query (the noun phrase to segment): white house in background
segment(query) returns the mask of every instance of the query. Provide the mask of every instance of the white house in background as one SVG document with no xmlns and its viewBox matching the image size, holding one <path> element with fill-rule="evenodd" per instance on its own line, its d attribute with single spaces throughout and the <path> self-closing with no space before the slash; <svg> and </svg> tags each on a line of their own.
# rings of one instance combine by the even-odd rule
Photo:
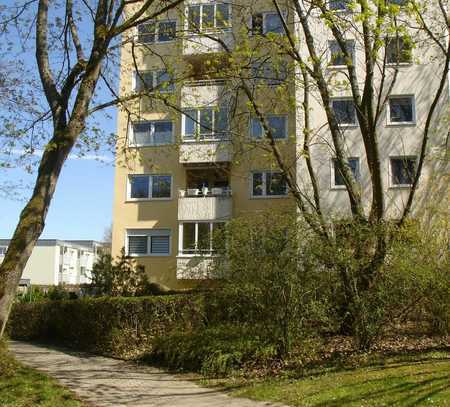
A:
<svg viewBox="0 0 450 407">
<path fill-rule="evenodd" d="M 93 265 L 100 254 L 104 251 L 109 249 L 107 244 L 89 240 L 68 241 L 49 239 L 39 239 L 34 248 L 31 256 L 25 268 L 22 278 L 31 284 L 36 285 L 82 284 L 90 282 Z M 2 262 L 10 241 L 9 239 L 0 239 L 0 263 Z"/>
</svg>

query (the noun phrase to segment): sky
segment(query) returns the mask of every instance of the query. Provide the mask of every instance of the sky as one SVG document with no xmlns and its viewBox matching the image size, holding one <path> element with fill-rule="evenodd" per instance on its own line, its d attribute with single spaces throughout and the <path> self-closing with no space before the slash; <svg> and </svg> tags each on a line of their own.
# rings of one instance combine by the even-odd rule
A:
<svg viewBox="0 0 450 407">
<path fill-rule="evenodd" d="M 114 172 L 113 158 L 110 152 L 100 152 L 102 158 L 106 158 L 106 162 L 99 162 L 88 152 L 86 158 L 77 158 L 73 155 L 66 162 L 62 170 L 41 238 L 102 240 L 106 229 L 110 227 L 112 222 L 112 207 Z M 10 198 L 0 195 L 0 238 L 10 238 L 13 233 L 19 219 L 19 215 L 31 193 L 37 173 L 30 176 L 21 168 L 16 169 L 0 170 L 0 186 L 10 182 L 14 183 L 23 181 L 29 188 L 20 191 L 21 200 L 16 199 L 13 193 Z M 107 133 L 116 133 L 116 112 L 114 108 L 107 111 L 112 117 L 106 119 L 102 114 L 96 118 L 100 127 Z M 92 28 L 90 24 L 81 23 L 81 37 L 86 37 Z M 35 64 L 34 49 L 29 49 L 30 57 L 30 64 Z M 6 6 L 13 5 L 13 0 L 6 0 Z"/>
</svg>

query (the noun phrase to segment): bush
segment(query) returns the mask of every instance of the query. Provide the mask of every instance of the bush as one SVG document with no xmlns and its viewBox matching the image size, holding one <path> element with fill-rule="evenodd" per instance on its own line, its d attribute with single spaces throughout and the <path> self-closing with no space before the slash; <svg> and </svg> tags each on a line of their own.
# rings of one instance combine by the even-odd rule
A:
<svg viewBox="0 0 450 407">
<path fill-rule="evenodd" d="M 47 301 L 24 304 L 15 304 L 12 311 L 8 325 L 9 334 L 13 339 L 26 340 L 52 341 L 78 349 L 125 359 L 137 358 L 151 350 L 153 338 L 166 334 L 176 327 L 181 331 L 190 330 L 203 322 L 203 303 L 199 297 L 184 295 L 171 296 L 130 298 L 108 298 L 104 297 L 96 298 L 86 298 L 68 301 Z"/>
<path fill-rule="evenodd" d="M 124 248 L 122 248 L 121 255 L 117 257 L 115 262 L 110 254 L 103 254 L 93 266 L 92 275 L 92 281 L 91 286 L 96 295 L 115 296 L 137 296 L 150 294 L 151 288 L 144 267 L 136 264 L 135 259 L 125 254 Z"/>
<path fill-rule="evenodd" d="M 190 332 L 175 332 L 155 339 L 153 350 L 146 358 L 153 362 L 160 362 L 172 368 L 179 369 L 186 369 L 200 372 L 206 376 L 222 376 L 242 367 L 247 364 L 262 366 L 277 358 L 277 350 L 275 346 L 257 334 L 254 329 L 250 329 L 242 325 L 223 324 Z"/>
</svg>

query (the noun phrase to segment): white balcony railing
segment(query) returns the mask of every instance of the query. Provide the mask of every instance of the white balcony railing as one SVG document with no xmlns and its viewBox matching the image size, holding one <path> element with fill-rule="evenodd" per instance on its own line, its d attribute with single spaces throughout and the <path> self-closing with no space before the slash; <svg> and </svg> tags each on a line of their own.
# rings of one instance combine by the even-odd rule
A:
<svg viewBox="0 0 450 407">
<path fill-rule="evenodd" d="M 229 50 L 234 47 L 234 38 L 232 30 L 218 30 L 209 32 L 207 36 L 200 34 L 193 33 L 191 34 L 187 34 L 183 40 L 183 54 L 186 55 L 204 54 L 211 53 L 224 52 L 225 50 L 221 43 L 223 42 Z"/>
<path fill-rule="evenodd" d="M 232 142 L 228 139 L 219 140 L 215 139 L 202 138 L 198 139 L 194 139 L 182 140 L 184 141 L 180 146 L 180 155 L 179 160 L 181 164 L 196 163 L 211 163 L 228 162 L 232 161 Z M 216 135 L 211 134 L 210 137 L 215 137 Z"/>
<path fill-rule="evenodd" d="M 212 258 L 185 256 L 181 255 L 177 257 L 177 279 L 199 280 L 211 278 L 214 278 L 213 260 Z"/>
<path fill-rule="evenodd" d="M 198 189 L 191 189 L 181 190 L 178 202 L 178 220 L 183 221 L 200 221 L 223 220 L 230 219 L 232 215 L 232 206 L 231 191 L 227 188 L 211 188 L 211 190 L 204 188 L 202 190 Z"/>
</svg>

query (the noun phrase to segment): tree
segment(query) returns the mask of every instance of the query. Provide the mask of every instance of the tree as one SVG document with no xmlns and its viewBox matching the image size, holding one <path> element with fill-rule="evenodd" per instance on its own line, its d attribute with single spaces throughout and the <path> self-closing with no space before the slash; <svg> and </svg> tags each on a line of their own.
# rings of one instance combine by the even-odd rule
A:
<svg viewBox="0 0 450 407">
<path fill-rule="evenodd" d="M 242 110 L 259 119 L 266 139 L 255 147 L 268 156 L 281 171 L 300 212 L 329 252 L 321 259 L 327 267 L 338 269 L 344 292 L 342 311 L 346 316 L 342 331 L 360 334 L 362 347 L 368 346 L 370 336 L 362 316 L 367 311 L 364 298 L 369 298 L 372 285 L 385 263 L 389 247 L 400 229 L 411 216 L 423 217 L 421 204 L 430 188 L 425 184 L 439 184 L 435 173 L 425 172 L 426 163 L 432 156 L 432 150 L 444 148 L 449 130 L 440 124 L 448 113 L 448 76 L 450 53 L 448 10 L 442 1 L 374 1 L 360 0 L 340 2 L 328 2 L 321 0 L 272 0 L 271 4 L 279 18 L 278 27 L 266 31 L 260 7 L 256 2 L 242 5 L 238 19 L 242 30 L 233 30 L 235 48 L 224 35 L 206 32 L 199 27 L 197 34 L 218 43 L 223 53 L 206 61 L 208 66 L 219 66 L 219 58 L 229 62 L 215 75 L 230 80 L 229 92 L 234 92 L 236 103 L 241 108 L 233 109 L 235 122 L 242 121 Z M 423 69 L 421 74 L 430 78 L 420 90 L 420 121 L 412 132 L 415 161 L 398 163 L 411 185 L 400 194 L 404 199 L 393 202 L 386 178 L 387 172 L 383 165 L 386 155 L 387 134 L 400 136 L 393 128 L 385 130 L 384 120 L 391 108 L 391 97 L 408 91 L 400 87 L 407 78 L 402 64 L 419 63 Z M 281 109 L 297 109 L 291 98 L 302 100 L 301 145 L 294 157 L 283 148 L 267 119 L 267 115 Z M 323 180 L 318 169 L 325 154 L 336 159 L 335 171 L 341 177 L 348 203 L 339 201 L 338 206 L 348 206 L 349 210 L 336 217 L 324 197 Z M 349 140 L 355 141 L 362 146 L 360 153 L 367 165 L 368 173 L 363 185 L 348 161 Z M 333 98 L 343 95 L 350 103 L 348 110 L 334 109 Z M 355 131 L 341 125 L 344 115 L 354 116 Z M 244 126 L 237 126 L 232 135 L 237 138 L 246 132 Z M 438 171 L 445 172 L 448 164 L 445 160 Z M 359 58 L 354 58 L 355 48 Z M 253 17 L 249 27 L 249 15 Z"/>
<path fill-rule="evenodd" d="M 86 134 L 88 119 L 92 113 L 115 104 L 118 100 L 99 106 L 92 106 L 101 79 L 109 86 L 105 76 L 109 68 L 108 62 L 114 58 L 123 34 L 139 24 L 157 17 L 180 4 L 181 0 L 170 2 L 143 1 L 138 4 L 123 0 L 103 0 L 75 3 L 71 0 L 64 1 L 61 5 L 45 0 L 23 1 L 11 8 L 2 7 L 1 32 L 5 37 L 11 28 L 20 31 L 25 27 L 35 27 L 35 56 L 39 77 L 37 83 L 45 98 L 37 97 L 36 105 L 45 106 L 40 117 L 34 116 L 28 127 L 24 125 L 21 129 L 10 128 L 9 134 L 18 137 L 31 132 L 41 126 L 39 130 L 45 129 L 44 122 L 49 121 L 47 126 L 51 137 L 44 142 L 44 149 L 40 158 L 36 181 L 31 197 L 23 210 L 0 269 L 0 333 L 3 334 L 18 283 L 31 252 L 44 227 L 46 217 L 63 164 L 74 147 Z M 23 46 L 31 35 L 31 31 L 19 36 L 18 42 Z M 10 49 L 15 50 L 15 45 L 10 41 L 3 41 Z M 33 144 L 28 144 L 31 154 L 35 151 Z M 30 96 L 27 100 L 27 106 L 33 106 Z M 82 37 L 86 31 L 90 33 L 87 38 Z M 115 97 L 114 89 L 110 88 Z"/>
</svg>

